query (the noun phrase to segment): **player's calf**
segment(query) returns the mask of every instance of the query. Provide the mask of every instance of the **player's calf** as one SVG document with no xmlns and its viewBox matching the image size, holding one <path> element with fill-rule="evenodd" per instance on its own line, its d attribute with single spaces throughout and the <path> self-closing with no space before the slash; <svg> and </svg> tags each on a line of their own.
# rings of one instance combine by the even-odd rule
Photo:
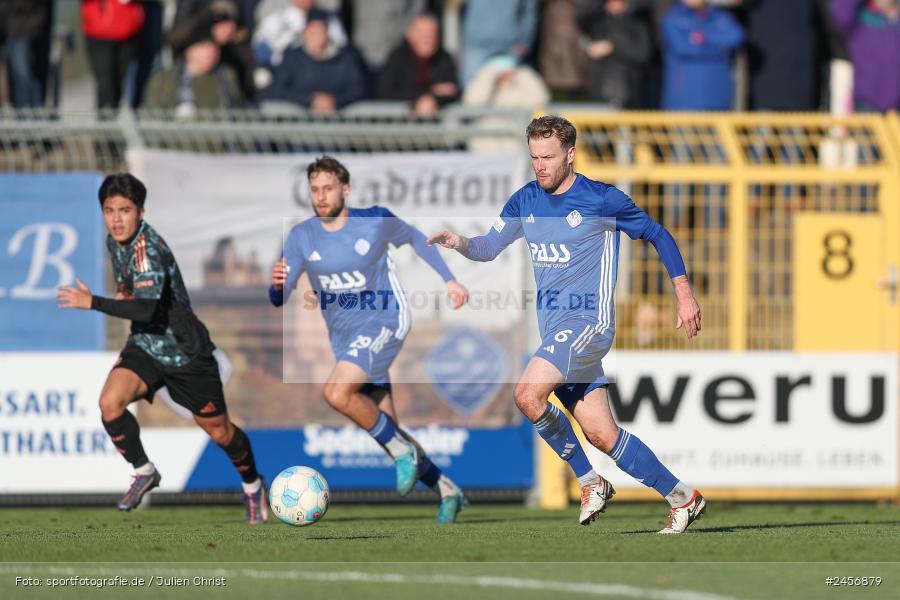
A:
<svg viewBox="0 0 900 600">
<path fill-rule="evenodd" d="M 242 478 L 242 487 L 244 492 L 245 510 L 245 521 L 251 524 L 260 524 L 266 522 L 268 515 L 268 503 L 266 499 L 265 485 L 258 473 L 252 449 L 249 438 L 243 430 L 232 424 L 233 434 L 227 444 L 223 445 L 217 440 Z"/>
<path fill-rule="evenodd" d="M 539 434 L 558 455 L 569 464 L 578 479 L 582 489 L 582 503 L 579 521 L 582 525 L 588 524 L 605 511 L 607 503 L 615 493 L 611 485 L 594 471 L 566 415 L 555 405 L 548 403 L 544 412 L 534 424 Z"/>
</svg>

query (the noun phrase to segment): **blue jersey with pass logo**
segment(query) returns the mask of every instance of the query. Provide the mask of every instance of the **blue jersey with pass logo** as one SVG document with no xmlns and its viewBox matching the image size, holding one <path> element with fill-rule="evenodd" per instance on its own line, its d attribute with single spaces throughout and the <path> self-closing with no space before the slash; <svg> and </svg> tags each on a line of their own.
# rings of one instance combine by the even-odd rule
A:
<svg viewBox="0 0 900 600">
<path fill-rule="evenodd" d="M 536 302 L 540 333 L 544 336 L 572 323 L 573 319 L 594 325 L 591 335 L 612 338 L 615 330 L 615 314 L 614 299 L 618 263 L 619 231 L 623 231 L 634 239 L 654 240 L 662 228 L 621 191 L 613 186 L 577 174 L 574 183 L 565 193 L 555 195 L 546 193 L 534 180 L 514 193 L 481 243 L 487 245 L 487 260 L 517 239 L 524 236 L 528 245 L 538 292 Z"/>
<path fill-rule="evenodd" d="M 339 231 L 326 231 L 318 218 L 310 218 L 295 226 L 288 235 L 283 252 L 289 270 L 285 290 L 293 291 L 301 274 L 306 271 L 328 327 L 333 347 L 373 325 L 389 328 L 398 340 L 402 340 L 410 329 L 410 313 L 407 298 L 399 282 L 389 250 L 389 245 L 413 244 L 447 281 L 453 278 L 434 248 L 428 248 L 423 234 L 384 208 L 376 206 L 364 209 L 349 208 L 349 217 Z"/>
</svg>

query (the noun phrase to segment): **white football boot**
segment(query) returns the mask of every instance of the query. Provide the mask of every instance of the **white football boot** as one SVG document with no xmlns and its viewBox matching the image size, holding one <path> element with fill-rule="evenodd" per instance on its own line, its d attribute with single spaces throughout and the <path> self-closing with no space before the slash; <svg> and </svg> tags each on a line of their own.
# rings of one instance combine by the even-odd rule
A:
<svg viewBox="0 0 900 600">
<path fill-rule="evenodd" d="M 598 477 L 596 481 L 582 487 L 581 509 L 579 521 L 581 525 L 587 525 L 597 518 L 601 513 L 605 512 L 607 504 L 616 493 L 612 485 L 602 477 Z"/>
<path fill-rule="evenodd" d="M 684 532 L 694 521 L 698 519 L 705 513 L 707 504 L 700 492 L 695 490 L 689 502 L 682 506 L 670 510 L 667 526 L 658 532 L 658 534 L 679 534 Z"/>
</svg>

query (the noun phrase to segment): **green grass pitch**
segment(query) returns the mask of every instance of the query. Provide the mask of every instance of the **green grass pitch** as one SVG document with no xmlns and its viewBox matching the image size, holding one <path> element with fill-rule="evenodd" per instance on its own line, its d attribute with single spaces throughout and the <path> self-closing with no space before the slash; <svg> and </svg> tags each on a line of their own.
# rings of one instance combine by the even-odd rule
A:
<svg viewBox="0 0 900 600">
<path fill-rule="evenodd" d="M 0 597 L 5 598 L 167 598 L 301 598 L 305 599 L 388 598 L 393 600 L 453 598 L 532 599 L 555 597 L 649 598 L 656 600 L 702 600 L 790 598 L 900 598 L 900 518 L 900 506 L 863 504 L 734 504 L 711 502 L 708 514 L 682 536 L 656 536 L 667 515 L 666 504 L 616 504 L 589 528 L 577 525 L 577 510 L 547 511 L 507 505 L 474 505 L 465 510 L 455 526 L 434 525 L 434 507 L 424 505 L 332 506 L 321 523 L 298 529 L 272 521 L 267 526 L 247 527 L 241 522 L 242 507 L 153 507 L 123 515 L 111 509 L 0 509 Z M 126 587 L 50 586 L 50 580 L 80 577 L 109 580 L 117 576 L 130 582 Z M 826 577 L 847 578 L 841 587 L 826 586 Z M 881 584 L 862 587 L 863 577 L 881 577 Z M 42 585 L 26 585 L 16 577 L 40 580 Z"/>
</svg>

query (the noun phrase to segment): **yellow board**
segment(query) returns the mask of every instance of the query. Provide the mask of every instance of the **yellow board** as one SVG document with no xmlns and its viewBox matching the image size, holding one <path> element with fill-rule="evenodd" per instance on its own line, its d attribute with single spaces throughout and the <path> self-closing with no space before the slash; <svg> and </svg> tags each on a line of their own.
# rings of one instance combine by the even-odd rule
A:
<svg viewBox="0 0 900 600">
<path fill-rule="evenodd" d="M 795 287 L 794 346 L 795 351 L 873 351 L 885 349 L 887 342 L 884 319 L 890 294 L 878 285 L 887 275 L 882 217 L 875 215 L 857 215 L 832 213 L 814 214 L 807 213 L 796 216 L 794 236 L 793 269 Z"/>
</svg>

